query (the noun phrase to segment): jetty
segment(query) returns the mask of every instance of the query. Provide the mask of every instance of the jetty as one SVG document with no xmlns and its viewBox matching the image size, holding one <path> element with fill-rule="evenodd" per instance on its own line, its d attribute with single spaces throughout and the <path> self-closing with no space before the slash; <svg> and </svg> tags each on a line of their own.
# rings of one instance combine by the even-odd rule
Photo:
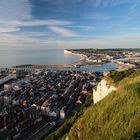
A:
<svg viewBox="0 0 140 140">
<path fill-rule="evenodd" d="M 27 68 L 40 69 L 54 68 L 70 68 L 74 67 L 74 64 L 29 64 L 27 65 L 18 65 L 11 67 L 13 68 L 17 68 L 15 69 L 20 68 Z"/>
</svg>

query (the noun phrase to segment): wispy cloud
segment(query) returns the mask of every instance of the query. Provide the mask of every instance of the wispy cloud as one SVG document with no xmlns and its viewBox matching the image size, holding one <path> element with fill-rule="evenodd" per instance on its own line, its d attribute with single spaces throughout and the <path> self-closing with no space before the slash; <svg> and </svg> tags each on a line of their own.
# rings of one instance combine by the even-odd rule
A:
<svg viewBox="0 0 140 140">
<path fill-rule="evenodd" d="M 19 30 L 19 26 L 18 28 L 16 24 L 18 22 L 22 22 L 23 20 L 27 20 L 31 18 L 31 5 L 29 0 L 9 0 L 11 1 L 7 0 L 1 0 L 0 3 L 0 28 L 1 26 L 0 32 L 12 32 L 17 31 Z"/>
<path fill-rule="evenodd" d="M 86 18 L 97 20 L 107 20 L 111 18 L 112 17 L 108 14 L 104 12 L 94 12 L 86 14 L 83 16 Z"/>
<path fill-rule="evenodd" d="M 96 26 L 92 25 L 67 25 L 66 27 L 72 28 L 73 29 L 77 29 L 83 31 L 92 31 L 96 29 Z"/>
<path fill-rule="evenodd" d="M 29 36 L 19 35 L 21 36 L 15 35 L 16 36 L 4 35 L 0 35 L 0 44 L 5 45 L 3 46 L 7 46 L 30 47 L 34 47 L 38 46 L 46 48 L 46 47 L 51 46 L 55 48 L 113 48 L 140 48 L 140 35 L 138 32 L 137 34 L 135 33 L 127 34 L 129 33 L 125 33 L 123 34 L 111 36 L 106 36 L 90 38 L 87 37 L 87 38 L 67 40 L 63 40 L 49 39 L 44 40 L 37 38 L 33 38 Z"/>
<path fill-rule="evenodd" d="M 46 45 L 56 46 L 61 47 L 59 46 L 78 47 L 108 47 L 106 46 L 118 47 L 122 46 L 123 47 L 138 46 L 140 37 L 140 35 L 134 35 L 134 38 L 129 33 L 130 29 L 126 27 L 127 23 L 132 22 L 132 18 L 139 14 L 139 0 L 79 0 L 42 0 L 42 4 L 44 1 L 51 2 L 50 7 L 46 5 L 46 7 L 51 9 L 51 14 L 43 12 L 47 15 L 42 15 L 45 17 L 38 18 L 32 15 L 32 11 L 34 7 L 30 0 L 0 0 L 0 45 L 19 46 L 48 46 Z M 112 6 L 124 5 L 122 4 L 126 4 L 133 7 L 127 9 L 123 15 L 117 15 L 120 17 L 116 19 Z M 127 29 L 129 36 L 123 35 L 111 37 L 118 32 L 122 31 L 126 31 Z M 50 19 L 52 11 L 56 14 L 54 18 Z M 107 37 L 97 37 L 101 34 Z M 49 37 L 53 38 L 51 40 L 47 40 L 48 36 Z M 42 33 L 42 27 L 45 28 Z M 63 12 L 63 14 L 59 12 L 56 10 Z M 128 26 L 132 29 L 132 25 Z M 36 31 L 33 32 L 33 29 L 36 29 Z M 120 22 L 124 20 L 125 18 L 125 22 Z M 98 38 L 94 38 L 94 35 Z M 58 9 L 54 7 L 59 7 Z M 60 40 L 55 40 L 59 38 Z M 60 39 L 64 38 L 63 40 Z M 111 17 L 114 16 L 114 18 Z M 139 26 L 136 27 L 139 28 Z"/>
<path fill-rule="evenodd" d="M 73 23 L 69 21 L 56 19 L 57 20 L 52 19 L 42 20 L 34 19 L 31 14 L 31 10 L 32 6 L 29 0 L 4 0 L 0 1 L 0 32 L 14 32 L 19 31 L 21 26 L 60 26 L 69 25 Z"/>
<path fill-rule="evenodd" d="M 20 31 L 20 28 L 14 27 L 0 27 L 0 31 L 1 33 L 5 33 L 8 32 L 6 33 L 13 32 Z"/>
<path fill-rule="evenodd" d="M 129 4 L 133 3 L 133 4 L 137 1 L 135 0 L 86 0 L 92 3 L 95 8 L 102 7 L 100 6 L 105 7 L 110 7 L 124 4 Z"/>
<path fill-rule="evenodd" d="M 38 38 L 35 37 L 40 36 L 43 34 L 39 34 L 34 32 L 33 34 L 29 33 L 29 35 L 27 34 L 14 34 L 16 35 L 10 34 L 0 34 L 0 45 L 2 46 L 6 46 L 17 47 L 15 46 L 22 47 L 26 47 L 27 45 L 27 47 L 31 46 L 29 47 L 37 46 L 41 46 L 42 44 L 47 45 L 45 44 L 44 44 L 44 40 L 42 40 Z"/>
<path fill-rule="evenodd" d="M 29 0 L 9 0 L 11 1 L 7 0 L 1 0 L 0 3 L 0 19 L 4 19 L 11 20 L 11 19 L 18 20 L 30 19 L 31 17 L 31 5 Z"/>
<path fill-rule="evenodd" d="M 50 26 L 49 29 L 55 33 L 59 34 L 65 37 L 68 37 L 77 36 L 77 33 L 73 31 L 62 27 L 54 26 Z"/>
<path fill-rule="evenodd" d="M 104 35 L 104 37 L 88 38 L 84 38 L 81 40 L 82 39 L 76 40 L 72 40 L 74 41 L 70 40 L 65 41 L 63 40 L 55 40 L 48 42 L 53 44 L 53 43 L 57 44 L 58 47 L 67 48 L 65 47 L 70 48 L 140 48 L 140 34 L 139 34 L 133 33 L 135 34 L 126 34 L 115 36 L 109 37 L 111 36 L 105 37 Z"/>
<path fill-rule="evenodd" d="M 24 21 L 8 20 L 4 20 L 0 21 L 1 29 L 0 27 L 0 32 L 10 32 L 19 31 L 21 26 L 58 26 L 71 25 L 72 23 L 71 21 L 61 20 L 54 20 L 50 19 L 46 20 L 40 20 L 30 19 L 32 20 Z"/>
<path fill-rule="evenodd" d="M 104 7 L 109 6 L 113 6 L 125 4 L 135 4 L 136 0 L 107 0 L 103 2 L 103 6 L 106 6 Z M 140 0 L 138 0 L 138 1 L 139 1 Z"/>
</svg>

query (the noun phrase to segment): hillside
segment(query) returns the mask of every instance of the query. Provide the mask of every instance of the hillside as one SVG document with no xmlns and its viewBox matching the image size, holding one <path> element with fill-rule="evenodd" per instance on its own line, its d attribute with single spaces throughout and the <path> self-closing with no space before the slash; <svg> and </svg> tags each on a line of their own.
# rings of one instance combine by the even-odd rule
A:
<svg viewBox="0 0 140 140">
<path fill-rule="evenodd" d="M 139 131 L 140 133 L 140 71 L 135 72 L 131 71 L 129 71 L 124 72 L 114 72 L 110 74 L 107 78 L 109 83 L 117 86 L 117 91 L 115 91 L 110 94 L 101 101 L 94 105 L 92 105 L 86 109 L 84 113 L 74 124 L 70 130 L 67 136 L 68 136 L 68 140 L 117 140 L 122 139 L 120 140 L 136 139 L 140 138 Z"/>
</svg>

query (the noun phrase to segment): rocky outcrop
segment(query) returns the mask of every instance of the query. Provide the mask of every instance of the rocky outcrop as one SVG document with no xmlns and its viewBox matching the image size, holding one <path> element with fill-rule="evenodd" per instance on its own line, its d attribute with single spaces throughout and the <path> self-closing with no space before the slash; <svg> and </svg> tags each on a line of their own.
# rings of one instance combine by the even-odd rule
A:
<svg viewBox="0 0 140 140">
<path fill-rule="evenodd" d="M 111 92 L 116 90 L 117 89 L 113 86 L 110 86 L 108 85 L 106 80 L 105 79 L 101 80 L 101 82 L 97 85 L 97 89 L 95 90 L 93 90 L 93 99 L 94 103 L 96 103 L 101 100 L 105 97 Z"/>
</svg>

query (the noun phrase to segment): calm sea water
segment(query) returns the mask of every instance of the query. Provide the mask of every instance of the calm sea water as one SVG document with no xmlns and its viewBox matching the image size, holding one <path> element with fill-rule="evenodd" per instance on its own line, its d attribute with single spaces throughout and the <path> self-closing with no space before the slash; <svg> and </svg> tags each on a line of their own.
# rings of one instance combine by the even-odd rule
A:
<svg viewBox="0 0 140 140">
<path fill-rule="evenodd" d="M 66 64 L 75 62 L 79 60 L 80 59 L 78 56 L 74 55 L 66 55 L 63 50 L 49 50 L 45 49 L 41 50 L 33 49 L 35 50 L 25 49 L 23 50 L 19 49 L 0 49 L 0 68 L 4 68 L 13 66 L 14 65 L 31 64 Z M 93 65 L 89 66 L 81 66 L 81 67 L 77 69 L 73 69 L 73 70 L 86 71 L 98 71 L 102 72 L 108 70 L 115 70 L 116 68 L 114 64 L 112 63 L 108 63 L 106 64 L 97 66 Z"/>
<path fill-rule="evenodd" d="M 31 50 L 26 49 L 24 50 L 19 49 L 21 50 L 16 49 L 12 50 L 7 49 L 4 49 L 0 50 L 0 67 L 7 67 L 15 65 L 28 64 L 63 64 L 75 62 L 79 60 L 79 57 L 75 55 L 65 55 L 63 51 L 63 50 Z"/>
</svg>

